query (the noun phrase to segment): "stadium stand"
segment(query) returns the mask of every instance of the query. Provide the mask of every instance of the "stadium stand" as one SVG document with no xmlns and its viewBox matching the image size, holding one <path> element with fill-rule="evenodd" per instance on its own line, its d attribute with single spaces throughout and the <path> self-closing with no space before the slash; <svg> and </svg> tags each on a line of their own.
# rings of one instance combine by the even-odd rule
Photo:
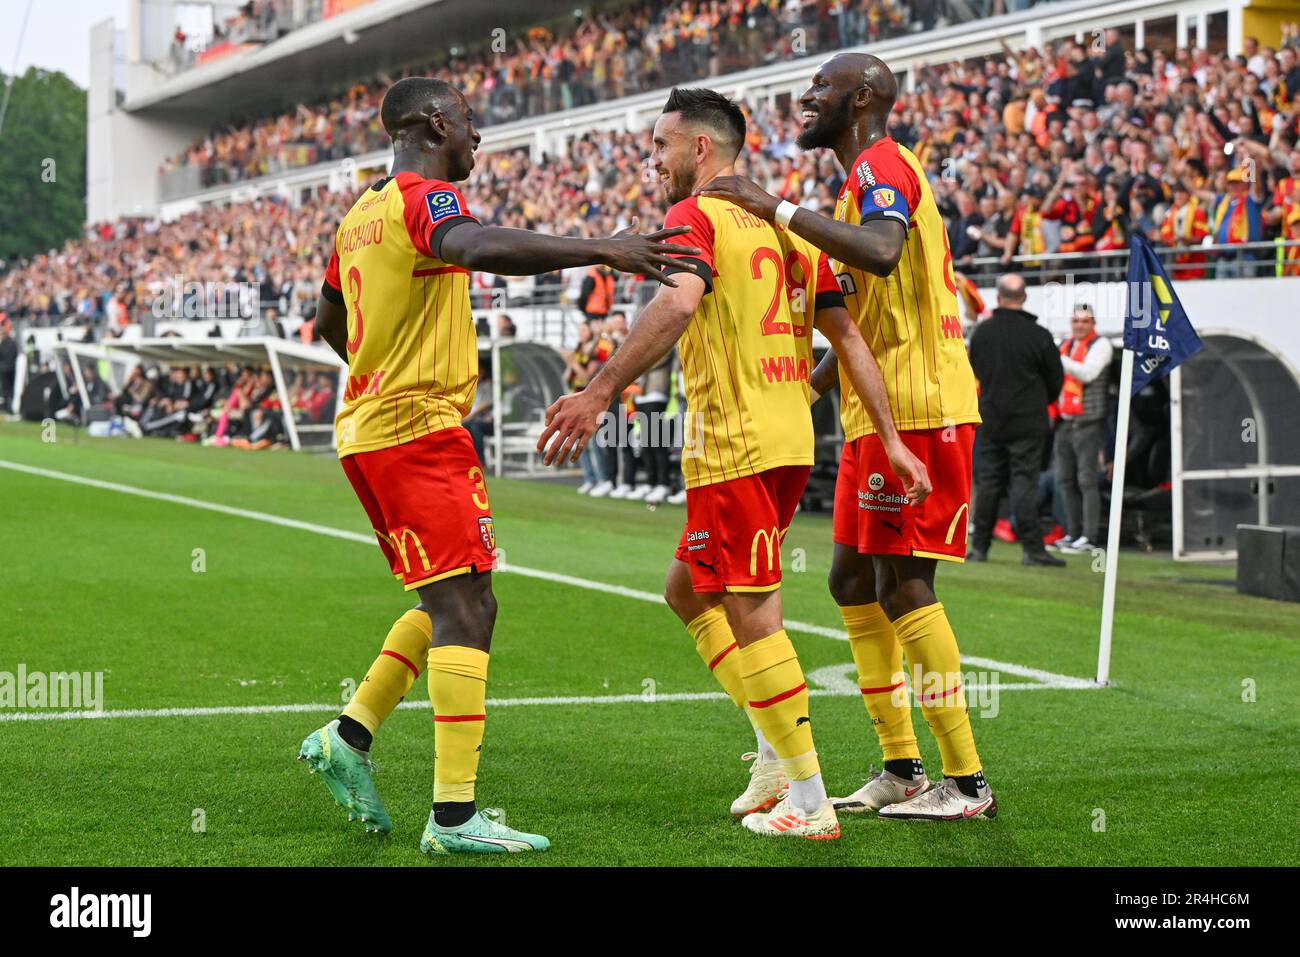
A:
<svg viewBox="0 0 1300 957">
<path fill-rule="evenodd" d="M 930 66 L 921 72 L 912 92 L 901 95 L 891 133 L 925 163 L 950 225 L 950 242 L 958 268 L 986 277 L 1018 257 L 1032 267 L 1041 255 L 1126 249 L 1129 231 L 1139 229 L 1165 247 L 1199 246 L 1208 235 L 1219 245 L 1247 248 L 1176 254 L 1181 279 L 1231 275 L 1300 275 L 1300 246 L 1272 246 L 1273 240 L 1300 240 L 1300 150 L 1297 146 L 1300 39 L 1290 32 L 1286 47 L 1235 57 L 1199 49 L 1148 47 L 1098 59 L 1074 39 L 971 61 Z M 270 199 L 198 210 L 168 224 L 156 219 L 125 219 L 93 225 L 80 241 L 12 268 L 0 279 L 0 310 L 15 318 L 50 324 L 71 317 L 111 327 L 137 320 L 157 299 L 159 285 L 178 275 L 257 285 L 261 303 L 296 318 L 310 305 L 334 227 L 350 201 L 349 194 L 322 192 L 296 208 Z M 466 192 L 473 208 L 487 222 L 513 226 L 548 224 L 558 234 L 590 236 L 612 233 L 637 215 L 644 224 L 658 221 L 660 203 L 646 180 L 649 133 L 602 132 L 576 139 L 567 155 L 534 162 L 524 148 L 483 156 Z M 829 209 L 842 179 L 831 157 L 798 152 L 793 106 L 751 105 L 745 169 L 774 192 L 816 209 Z M 1233 183 L 1248 168 L 1255 181 Z"/>
<path fill-rule="evenodd" d="M 456 83 L 465 94 L 483 126 L 539 116 L 681 83 L 691 83 L 797 55 L 795 29 L 806 31 L 800 40 L 813 50 L 853 46 L 934 26 L 940 6 L 927 4 L 930 13 L 920 19 L 909 19 L 900 0 L 818 0 L 802 4 L 768 0 L 656 0 L 553 25 L 554 31 L 540 24 L 514 40 L 509 52 L 494 52 L 489 46 L 422 65 L 357 86 L 335 99 L 300 106 L 293 112 L 214 132 L 164 164 L 163 174 L 184 166 L 200 166 L 202 186 L 233 182 L 312 163 L 358 155 L 385 147 L 388 143 L 377 117 L 382 94 L 399 75 L 430 75 Z"/>
</svg>

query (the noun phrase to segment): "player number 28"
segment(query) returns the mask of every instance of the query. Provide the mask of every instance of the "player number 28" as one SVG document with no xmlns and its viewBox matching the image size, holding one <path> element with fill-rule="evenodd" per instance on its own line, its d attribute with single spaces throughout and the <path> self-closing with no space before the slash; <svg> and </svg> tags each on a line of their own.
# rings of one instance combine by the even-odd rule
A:
<svg viewBox="0 0 1300 957">
<path fill-rule="evenodd" d="M 762 279 L 764 263 L 771 262 L 775 267 L 776 283 L 770 303 L 762 319 L 761 328 L 763 336 L 793 333 L 795 337 L 804 337 L 808 328 L 807 324 L 795 323 L 792 330 L 791 323 L 774 321 L 780 306 L 781 292 L 785 290 L 787 301 L 792 302 L 797 296 L 806 297 L 806 285 L 811 272 L 811 264 L 808 258 L 797 250 L 791 250 L 783 260 L 779 252 L 771 247 L 759 247 L 753 252 L 750 262 L 751 275 L 755 279 Z M 801 304 L 802 308 L 791 309 L 792 315 L 799 316 L 806 315 L 806 304 Z"/>
</svg>

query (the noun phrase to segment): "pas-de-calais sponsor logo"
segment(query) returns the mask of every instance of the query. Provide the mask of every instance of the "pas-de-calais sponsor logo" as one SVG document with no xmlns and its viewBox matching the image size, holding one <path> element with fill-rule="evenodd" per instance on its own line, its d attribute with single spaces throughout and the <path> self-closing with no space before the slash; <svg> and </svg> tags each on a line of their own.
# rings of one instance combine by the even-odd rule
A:
<svg viewBox="0 0 1300 957">
<path fill-rule="evenodd" d="M 20 663 L 16 672 L 0 671 L 0 709 L 56 708 L 98 711 L 103 709 L 104 672 L 29 672 L 25 664 Z"/>
<path fill-rule="evenodd" d="M 149 937 L 151 930 L 151 894 L 82 894 L 77 886 L 73 886 L 69 894 L 56 894 L 51 899 L 50 926 L 56 928 L 130 928 L 134 937 Z"/>
<path fill-rule="evenodd" d="M 868 487 L 874 491 L 879 491 L 885 486 L 885 480 L 881 472 L 873 472 L 868 479 Z"/>
</svg>

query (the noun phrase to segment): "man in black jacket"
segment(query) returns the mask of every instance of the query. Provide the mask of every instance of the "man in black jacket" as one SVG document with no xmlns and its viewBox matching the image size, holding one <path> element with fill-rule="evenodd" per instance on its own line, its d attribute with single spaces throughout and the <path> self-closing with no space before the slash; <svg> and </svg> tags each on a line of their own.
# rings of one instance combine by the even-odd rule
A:
<svg viewBox="0 0 1300 957">
<path fill-rule="evenodd" d="M 8 328 L 0 328 L 0 414 L 7 414 L 11 410 L 15 380 L 18 351 L 16 343 Z"/>
<path fill-rule="evenodd" d="M 1039 479 L 1045 446 L 1050 430 L 1047 406 L 1059 395 L 1063 382 L 1063 367 L 1051 333 L 1037 324 L 1037 317 L 1023 309 L 1026 297 L 1024 279 L 1015 273 L 1002 276 L 997 283 L 997 305 L 990 318 L 978 324 L 971 341 L 970 359 L 980 387 L 979 473 L 974 528 L 968 560 L 986 561 L 1001 496 L 1008 493 L 1019 539 L 1024 551 L 1024 565 L 1064 566 L 1065 562 L 1047 553 L 1043 545 L 1037 508 Z"/>
</svg>

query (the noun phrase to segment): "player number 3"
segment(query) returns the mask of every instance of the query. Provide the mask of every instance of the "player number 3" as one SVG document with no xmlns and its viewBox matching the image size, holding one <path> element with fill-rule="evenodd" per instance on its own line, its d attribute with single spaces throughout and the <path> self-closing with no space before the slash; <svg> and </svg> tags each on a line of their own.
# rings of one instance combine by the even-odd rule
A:
<svg viewBox="0 0 1300 957">
<path fill-rule="evenodd" d="M 352 296 L 351 303 L 350 316 L 355 317 L 355 335 L 347 340 L 346 349 L 349 354 L 354 354 L 360 349 L 363 333 L 363 319 L 359 301 L 361 293 L 361 277 L 357 267 L 353 266 L 348 271 L 347 278 L 349 291 Z"/>
</svg>

